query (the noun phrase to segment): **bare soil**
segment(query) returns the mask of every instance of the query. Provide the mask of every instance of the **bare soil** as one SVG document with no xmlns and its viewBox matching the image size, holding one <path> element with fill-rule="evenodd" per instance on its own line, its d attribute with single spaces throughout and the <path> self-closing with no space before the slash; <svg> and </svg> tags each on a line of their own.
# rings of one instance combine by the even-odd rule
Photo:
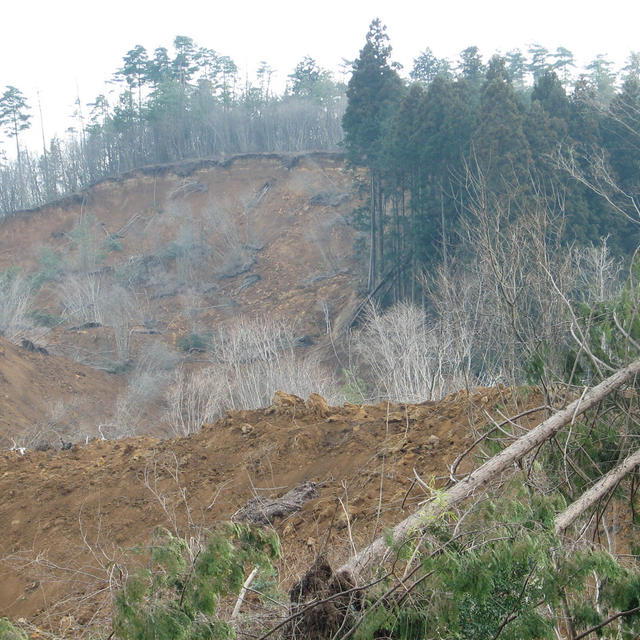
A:
<svg viewBox="0 0 640 640">
<path fill-rule="evenodd" d="M 109 577 L 129 549 L 149 542 L 153 528 L 161 524 L 183 536 L 233 516 L 254 497 L 275 498 L 306 482 L 314 482 L 318 493 L 303 504 L 301 510 L 273 519 L 272 525 L 282 540 L 283 554 L 278 570 L 278 582 L 284 590 L 300 577 L 320 553 L 335 565 L 416 508 L 426 495 L 413 484 L 414 470 L 427 482 L 435 478 L 438 487 L 448 478 L 448 465 L 473 441 L 475 432 L 499 411 L 514 414 L 537 400 L 497 388 L 455 393 L 438 402 L 413 405 L 395 404 L 328 406 L 314 394 L 306 402 L 278 391 L 270 408 L 232 412 L 188 438 L 163 441 L 145 437 L 115 441 L 95 441 L 63 451 L 6 452 L 0 455 L 0 519 L 3 531 L 0 546 L 0 612 L 14 620 L 23 619 L 38 627 L 75 638 L 94 624 L 109 625 Z M 461 469 L 474 463 L 470 457 Z"/>
<path fill-rule="evenodd" d="M 114 398 L 123 387 L 123 380 L 62 357 L 31 351 L 0 338 L 0 449 L 23 446 L 31 449 L 48 445 L 59 448 L 64 440 L 70 440 L 74 433 L 82 432 L 95 433 L 96 421 L 112 413 Z"/>
</svg>

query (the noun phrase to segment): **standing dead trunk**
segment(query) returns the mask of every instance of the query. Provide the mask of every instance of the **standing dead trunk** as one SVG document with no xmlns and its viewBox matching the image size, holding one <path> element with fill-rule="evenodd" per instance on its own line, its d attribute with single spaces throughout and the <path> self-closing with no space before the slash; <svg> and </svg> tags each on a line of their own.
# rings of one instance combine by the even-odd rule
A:
<svg viewBox="0 0 640 640">
<path fill-rule="evenodd" d="M 431 502 L 395 526 L 392 532 L 393 541 L 398 543 L 405 539 L 413 532 L 420 532 L 426 524 L 451 507 L 460 503 L 472 495 L 484 490 L 486 486 L 529 452 L 539 446 L 578 416 L 594 406 L 610 393 L 635 375 L 640 372 L 640 358 L 615 373 L 587 392 L 583 396 L 538 425 L 481 466 L 441 496 L 437 502 Z M 379 564 L 385 560 L 389 552 L 385 538 L 380 537 L 355 555 L 339 569 L 338 573 L 345 572 L 358 579 L 375 563 Z"/>
</svg>

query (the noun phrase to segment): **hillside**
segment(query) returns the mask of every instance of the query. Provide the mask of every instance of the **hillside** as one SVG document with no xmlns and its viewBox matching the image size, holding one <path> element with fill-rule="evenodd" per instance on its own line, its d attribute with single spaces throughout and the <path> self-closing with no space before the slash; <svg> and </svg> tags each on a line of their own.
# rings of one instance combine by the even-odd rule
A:
<svg viewBox="0 0 640 640">
<path fill-rule="evenodd" d="M 0 330 L 17 345 L 24 337 L 51 354 L 115 375 L 100 378 L 106 402 L 83 403 L 84 429 L 67 422 L 69 439 L 75 442 L 98 435 L 96 424 L 105 423 L 110 436 L 145 432 L 164 433 L 158 424 L 167 407 L 163 397 L 170 373 L 183 365 L 192 370 L 207 362 L 201 348 L 241 317 L 284 323 L 302 350 L 322 352 L 329 330 L 337 331 L 349 322 L 358 300 L 359 270 L 352 251 L 356 233 L 346 222 L 357 201 L 352 178 L 339 154 L 313 153 L 305 154 L 257 154 L 232 157 L 224 161 L 203 161 L 145 168 L 105 181 L 54 205 L 15 214 L 0 223 L 0 295 L 7 311 L 0 318 Z M 43 420 L 42 410 L 23 414 L 11 414 L 14 426 Z M 66 407 L 69 398 L 51 392 L 48 402 Z M 27 313 L 19 304 L 28 298 Z"/>
<path fill-rule="evenodd" d="M 147 544 L 154 527 L 159 524 L 189 537 L 201 528 L 231 517 L 253 497 L 274 498 L 305 482 L 316 482 L 317 495 L 304 503 L 301 511 L 272 521 L 284 547 L 277 582 L 284 589 L 305 570 L 316 554 L 325 550 L 333 564 L 345 559 L 352 543 L 359 548 L 385 527 L 399 520 L 424 498 L 424 491 L 413 485 L 414 469 L 426 481 L 448 478 L 448 466 L 497 408 L 516 412 L 517 396 L 501 389 L 478 389 L 470 394 L 463 392 L 423 405 L 328 406 L 314 395 L 307 402 L 278 392 L 271 407 L 252 411 L 234 411 L 189 438 L 165 441 L 143 438 L 95 442 L 58 452 L 3 453 L 0 457 L 0 521 L 8 523 L 0 547 L 0 610 L 14 619 L 21 618 L 73 638 L 92 624 L 108 623 L 109 577 L 113 562 L 124 563 L 129 548 Z M 520 398 L 521 408 L 536 402 L 537 398 Z"/>
<path fill-rule="evenodd" d="M 345 173 L 343 157 L 337 154 L 313 153 L 300 155 L 270 154 L 237 156 L 223 162 L 206 161 L 136 170 L 117 179 L 103 180 L 84 192 L 51 206 L 14 215 L 0 224 L 0 268 L 16 266 L 27 273 L 42 267 L 44 247 L 60 259 L 46 276 L 59 276 L 61 271 L 113 275 L 131 285 L 141 285 L 148 294 L 153 320 L 170 324 L 174 332 L 186 323 L 176 319 L 173 309 L 186 306 L 182 296 L 188 288 L 204 299 L 202 321 L 219 321 L 241 312 L 270 310 L 299 318 L 307 329 L 323 323 L 322 312 L 315 304 L 324 299 L 338 310 L 348 297 L 346 272 L 352 264 L 350 260 L 352 233 L 345 227 L 346 218 L 355 204 L 351 174 Z"/>
<path fill-rule="evenodd" d="M 89 367 L 58 356 L 31 351 L 0 338 L 0 450 L 22 445 L 30 449 L 46 446 L 60 447 L 63 440 L 68 442 L 74 433 L 95 434 L 99 416 L 109 415 L 113 408 L 113 397 L 123 389 L 123 381 Z"/>
</svg>

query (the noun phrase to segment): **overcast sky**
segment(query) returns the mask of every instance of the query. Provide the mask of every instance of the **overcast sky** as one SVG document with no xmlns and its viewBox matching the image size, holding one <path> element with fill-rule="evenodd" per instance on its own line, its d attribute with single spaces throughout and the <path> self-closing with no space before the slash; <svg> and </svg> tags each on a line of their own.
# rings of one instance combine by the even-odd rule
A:
<svg viewBox="0 0 640 640">
<path fill-rule="evenodd" d="M 486 58 L 498 51 L 502 52 L 536 42 L 552 50 L 561 45 L 571 50 L 580 64 L 585 64 L 601 52 L 621 67 L 630 51 L 640 51 L 640 3 L 636 0 L 610 0 L 601 3 L 590 0 L 536 0 L 528 4 L 517 0 L 469 0 L 429 2 L 417 0 L 321 0 L 303 3 L 298 0 L 177 0 L 170 2 L 143 0 L 13 0 L 3 3 L 0 27 L 0 92 L 7 85 L 15 85 L 28 96 L 34 114 L 32 143 L 40 138 L 37 97 L 39 91 L 46 137 L 63 134 L 78 93 L 83 104 L 109 89 L 103 84 L 121 64 L 123 54 L 139 43 L 150 51 L 159 46 L 170 47 L 175 34 L 189 36 L 198 44 L 232 57 L 243 73 L 253 74 L 260 60 L 265 60 L 277 71 L 276 83 L 281 86 L 298 61 L 307 54 L 316 59 L 321 66 L 338 71 L 343 60 L 356 58 L 372 18 L 379 17 L 388 28 L 394 59 L 410 70 L 414 58 L 428 46 L 437 56 L 454 58 L 466 46 L 477 45 Z"/>
</svg>

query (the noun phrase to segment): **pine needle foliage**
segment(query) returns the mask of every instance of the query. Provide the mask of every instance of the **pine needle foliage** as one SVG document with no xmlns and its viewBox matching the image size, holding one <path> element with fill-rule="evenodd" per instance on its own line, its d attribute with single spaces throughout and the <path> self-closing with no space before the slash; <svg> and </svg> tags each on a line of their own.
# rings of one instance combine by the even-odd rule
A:
<svg viewBox="0 0 640 640">
<path fill-rule="evenodd" d="M 3 617 L 4 618 L 0 618 L 0 640 L 27 640 L 28 637 L 26 633 L 16 628 L 7 618 Z"/>
<path fill-rule="evenodd" d="M 211 532 L 206 545 L 192 554 L 186 541 L 163 528 L 156 529 L 152 538 L 147 567 L 129 576 L 121 590 L 115 594 L 113 627 L 116 637 L 122 640 L 222 640 L 234 636 L 231 626 L 217 615 L 218 604 L 221 598 L 228 595 L 237 595 L 242 587 L 247 567 L 258 567 L 264 570 L 271 569 L 271 560 L 279 556 L 278 538 L 271 532 L 239 524 L 230 524 Z"/>
<path fill-rule="evenodd" d="M 374 598 L 353 635 L 359 640 L 380 637 L 408 640 L 420 638 L 455 640 L 534 640 L 552 639 L 569 625 L 578 633 L 597 625 L 616 612 L 632 609 L 640 600 L 639 574 L 636 568 L 624 567 L 610 554 L 594 549 L 566 550 L 554 534 L 554 514 L 564 506 L 563 498 L 511 493 L 513 499 L 481 503 L 465 516 L 463 523 L 451 521 L 449 539 L 443 543 L 442 532 L 421 550 L 419 572 L 412 575 L 412 586 L 397 596 Z M 619 624 L 599 629 L 599 637 L 633 638 L 640 628 L 640 616 L 630 615 L 619 618 Z"/>
</svg>

